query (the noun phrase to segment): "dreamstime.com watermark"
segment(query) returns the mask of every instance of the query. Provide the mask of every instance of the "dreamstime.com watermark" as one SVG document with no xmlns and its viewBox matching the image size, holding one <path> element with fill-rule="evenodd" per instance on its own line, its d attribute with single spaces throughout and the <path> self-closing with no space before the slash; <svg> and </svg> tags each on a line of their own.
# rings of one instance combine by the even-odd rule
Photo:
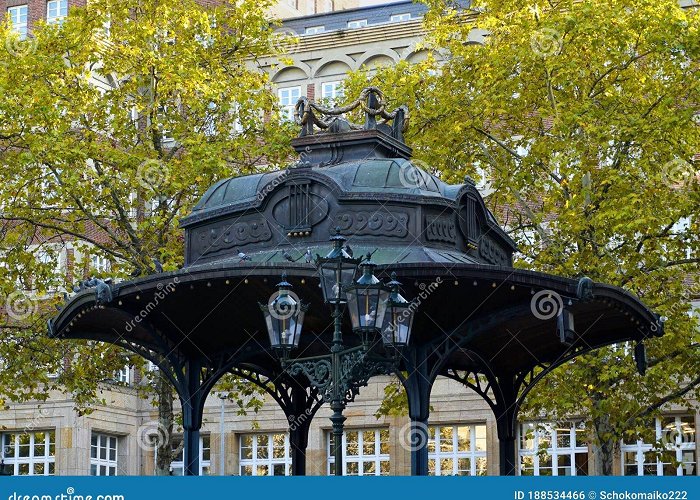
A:
<svg viewBox="0 0 700 500">
<path fill-rule="evenodd" d="M 157 191 L 159 187 L 163 185 L 168 180 L 170 173 L 169 167 L 163 161 L 152 159 L 144 161 L 138 166 L 136 176 L 139 184 L 146 189 Z"/>
<path fill-rule="evenodd" d="M 71 487 L 67 487 L 65 493 L 49 494 L 28 494 L 20 493 L 15 491 L 8 496 L 8 500 L 125 500 L 125 496 L 112 494 L 84 495 L 75 493 L 75 488 Z"/>
<path fill-rule="evenodd" d="M 136 440 L 140 449 L 149 452 L 153 451 L 168 444 L 171 438 L 170 434 L 164 425 L 160 422 L 156 420 L 151 420 L 143 424 L 137 429 Z"/>
<path fill-rule="evenodd" d="M 558 293 L 552 290 L 541 290 L 532 296 L 530 307 L 534 316 L 542 320 L 548 320 L 558 315 L 564 306 L 562 298 Z"/>
<path fill-rule="evenodd" d="M 5 41 L 5 50 L 11 55 L 15 57 L 23 57 L 36 52 L 38 45 L 37 39 L 32 37 L 28 37 L 10 36 Z"/>
<path fill-rule="evenodd" d="M 25 320 L 38 312 L 38 301 L 33 297 L 20 290 L 12 292 L 5 297 L 4 304 L 5 311 L 10 318 L 19 321 Z"/>
<path fill-rule="evenodd" d="M 410 302 L 409 306 L 402 310 L 400 314 L 397 318 L 397 323 L 402 323 L 408 319 L 421 305 L 442 283 L 442 278 L 437 276 L 434 281 L 428 284 L 420 283 L 418 287 L 420 291 L 414 299 Z"/>
<path fill-rule="evenodd" d="M 399 442 L 401 447 L 405 450 L 413 452 L 423 448 L 427 446 L 430 436 L 430 430 L 427 424 L 420 422 L 408 422 L 399 430 Z"/>
<path fill-rule="evenodd" d="M 31 432 L 36 428 L 40 426 L 41 421 L 45 418 L 52 417 L 53 413 L 52 409 L 44 407 L 38 409 L 38 413 L 34 415 L 32 419 L 23 429 L 23 433 L 27 434 Z"/>
<path fill-rule="evenodd" d="M 265 185 L 262 190 L 258 191 L 256 197 L 259 202 L 263 200 L 267 195 L 278 187 L 283 183 L 289 174 L 288 170 L 285 170 L 278 176 L 270 182 Z"/>
<path fill-rule="evenodd" d="M 688 185 L 695 180 L 697 181 L 700 176 L 700 168 L 692 164 L 692 163 L 679 158 L 677 158 L 664 164 L 662 171 L 663 178 L 665 182 L 673 186 L 684 186 Z"/>
<path fill-rule="evenodd" d="M 530 46 L 534 53 L 542 57 L 550 57 L 559 54 L 563 46 L 563 39 L 560 33 L 553 29 L 547 28 L 543 28 L 536 31 L 531 35 L 530 42 Z"/>
<path fill-rule="evenodd" d="M 157 285 L 158 291 L 155 292 L 152 300 L 147 303 L 134 317 L 134 318 L 126 323 L 125 330 L 128 333 L 132 332 L 136 326 L 144 320 L 159 304 L 163 300 L 171 293 L 173 293 L 176 289 L 177 284 L 179 284 L 179 278 L 175 277 L 172 281 L 165 284 L 160 283 Z"/>
<path fill-rule="evenodd" d="M 302 426 L 305 422 L 309 421 L 313 414 L 312 409 L 306 409 L 302 414 L 298 415 L 288 415 L 289 426 L 289 430 L 293 432 Z"/>
<path fill-rule="evenodd" d="M 285 56 L 299 51 L 301 39 L 293 29 L 286 27 L 282 27 L 274 32 L 272 35 L 272 47 L 275 53 Z"/>
<path fill-rule="evenodd" d="M 412 159 L 411 162 L 406 161 L 399 167 L 399 181 L 402 186 L 411 189 L 419 189 L 423 190 L 428 188 L 428 176 L 423 174 L 421 170 L 426 171 L 430 171 L 430 167 L 420 160 Z"/>
</svg>

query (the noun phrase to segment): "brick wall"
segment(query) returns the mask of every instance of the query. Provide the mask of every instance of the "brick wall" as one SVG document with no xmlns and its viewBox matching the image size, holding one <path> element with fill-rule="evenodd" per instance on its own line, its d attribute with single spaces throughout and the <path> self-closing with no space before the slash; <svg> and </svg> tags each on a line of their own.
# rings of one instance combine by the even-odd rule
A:
<svg viewBox="0 0 700 500">
<path fill-rule="evenodd" d="M 47 11 L 47 0 L 0 0 L 0 5 L 3 9 L 3 15 L 7 12 L 7 8 L 22 5 L 28 5 L 28 28 L 30 31 L 39 20 L 45 20 Z M 68 0 L 68 4 L 69 12 L 72 7 L 83 7 L 87 4 L 87 0 Z M 219 4 L 222 0 L 198 0 L 198 3 L 204 6 L 213 6 Z"/>
</svg>

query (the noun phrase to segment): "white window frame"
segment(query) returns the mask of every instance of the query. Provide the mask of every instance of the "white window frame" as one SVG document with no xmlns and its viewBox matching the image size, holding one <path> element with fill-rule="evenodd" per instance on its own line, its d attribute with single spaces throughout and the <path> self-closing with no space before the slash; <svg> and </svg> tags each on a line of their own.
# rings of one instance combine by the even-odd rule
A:
<svg viewBox="0 0 700 500">
<path fill-rule="evenodd" d="M 28 32 L 28 5 L 26 4 L 9 7 L 7 8 L 7 12 L 14 31 L 19 35 L 21 39 L 25 39 Z"/>
<path fill-rule="evenodd" d="M 293 121 L 296 103 L 301 96 L 301 86 L 292 86 L 288 87 L 278 88 L 278 100 L 281 110 L 282 119 L 288 121 Z"/>
<path fill-rule="evenodd" d="M 29 473 L 21 475 L 55 475 L 55 430 L 51 429 L 49 430 L 40 430 L 29 432 L 4 432 L 0 434 L 0 442 L 2 445 L 2 458 L 6 465 L 13 465 L 13 475 L 19 475 L 20 468 L 26 464 Z M 20 457 L 20 441 L 18 438 L 24 435 L 29 436 L 28 451 L 28 456 L 24 457 Z M 34 469 L 34 465 L 39 465 L 43 464 L 44 469 L 43 474 L 35 474 Z M 37 455 L 35 448 L 42 445 L 44 446 L 44 455 Z M 38 434 L 43 434 L 44 438 L 43 442 L 37 442 L 36 438 Z M 14 435 L 14 443 L 10 443 Z"/>
<path fill-rule="evenodd" d="M 341 90 L 342 80 L 336 80 L 332 81 L 321 82 L 321 95 L 322 99 L 326 100 L 332 104 L 336 103 L 343 98 L 343 93 Z"/>
<path fill-rule="evenodd" d="M 675 438 L 675 443 L 666 443 L 667 451 L 675 451 L 675 459 L 682 464 L 675 469 L 678 476 L 684 475 L 684 464 L 692 463 L 693 469 L 689 475 L 697 475 L 697 450 L 696 443 L 697 423 L 694 415 L 683 414 L 679 415 L 668 415 L 654 419 L 654 434 L 656 439 L 663 441 L 664 435 L 661 418 L 673 418 L 675 425 L 675 433 L 670 435 Z M 621 455 L 621 475 L 627 475 L 626 470 L 628 466 L 634 467 L 636 465 L 638 476 L 645 475 L 652 475 L 663 476 L 665 463 L 655 454 L 655 463 L 644 462 L 645 454 L 654 451 L 654 446 L 640 439 L 635 443 L 628 443 L 622 442 L 620 447 Z M 682 418 L 691 418 L 694 426 L 692 433 L 682 433 Z M 693 462 L 683 462 L 683 452 L 693 452 Z M 627 462 L 627 453 L 635 453 L 636 464 Z M 646 465 L 657 470 L 655 474 L 644 474 Z M 692 436 L 692 441 L 685 436 Z"/>
<path fill-rule="evenodd" d="M 91 268 L 94 272 L 98 274 L 102 274 L 107 273 L 110 269 L 110 264 L 109 260 L 105 257 L 94 253 L 91 257 Z"/>
<path fill-rule="evenodd" d="M 315 35 L 320 34 L 325 32 L 325 28 L 322 24 L 318 26 L 312 26 L 305 28 L 305 35 Z"/>
<path fill-rule="evenodd" d="M 587 433 L 582 422 L 573 421 L 565 424 L 556 424 L 547 422 L 524 422 L 519 426 L 518 447 L 518 471 L 520 475 L 531 475 L 523 471 L 532 469 L 533 476 L 548 475 L 559 476 L 559 457 L 569 457 L 569 465 L 561 465 L 569 468 L 570 475 L 578 475 L 575 455 L 586 454 L 590 465 L 590 460 L 588 443 L 582 444 L 578 442 L 577 435 Z M 532 440 L 527 440 L 532 445 L 524 446 L 526 438 L 525 427 L 533 431 Z M 569 446 L 559 446 L 559 436 L 568 435 L 569 439 Z M 551 465 L 547 466 L 540 464 L 543 454 L 551 458 Z M 550 444 L 546 448 L 540 446 L 546 432 Z M 523 467 L 523 462 L 526 458 L 532 461 L 532 467 Z M 566 424 L 570 425 L 568 429 L 564 428 Z M 550 474 L 541 474 L 549 470 Z"/>
<path fill-rule="evenodd" d="M 130 366 L 127 365 L 115 373 L 115 380 L 121 383 L 128 384 L 127 385 L 131 383 L 131 371 Z"/>
<path fill-rule="evenodd" d="M 434 461 L 433 471 L 431 475 L 465 475 L 474 476 L 487 474 L 487 460 L 486 423 L 482 424 L 471 424 L 437 425 L 429 427 L 428 454 L 428 461 Z M 469 430 L 469 449 L 459 450 L 459 432 L 460 428 Z M 441 429 L 452 428 L 448 450 L 442 450 Z M 442 461 L 446 459 L 452 460 L 452 470 L 442 470 Z M 459 464 L 460 459 L 469 459 L 469 470 L 460 469 Z M 483 446 L 479 446 L 479 441 L 483 441 Z M 481 468 L 477 468 L 478 463 L 482 464 Z"/>
<path fill-rule="evenodd" d="M 118 439 L 116 436 L 94 432 L 91 435 L 90 458 L 90 476 L 114 476 L 118 475 L 118 454 L 119 450 Z"/>
<path fill-rule="evenodd" d="M 48 24 L 61 23 L 63 19 L 67 16 L 68 10 L 68 0 L 51 0 L 47 1 L 46 20 Z"/>
<path fill-rule="evenodd" d="M 210 474 L 211 466 L 211 438 L 209 434 L 200 434 L 199 453 L 199 475 L 201 476 Z M 178 456 L 178 459 L 171 462 L 170 469 L 171 476 L 184 476 L 184 447 Z M 182 438 L 173 441 L 173 448 L 177 448 L 182 440 Z"/>
<path fill-rule="evenodd" d="M 391 471 L 391 467 L 390 454 L 388 449 L 382 454 L 382 444 L 389 446 L 389 428 L 360 428 L 358 429 L 348 429 L 343 433 L 342 442 L 343 472 L 343 476 L 372 476 L 389 475 Z M 334 474 L 335 459 L 332 447 L 332 433 L 328 431 L 326 440 L 327 448 L 327 475 Z M 348 433 L 357 433 L 357 454 L 348 454 Z M 373 433 L 374 453 L 365 453 L 364 448 L 364 433 Z M 348 464 L 357 465 L 357 473 L 353 472 L 348 472 Z M 365 472 L 365 467 L 370 464 L 374 464 L 374 472 L 370 471 Z M 386 470 L 382 471 L 382 464 L 386 465 Z M 385 440 L 381 441 L 384 434 Z"/>
<path fill-rule="evenodd" d="M 409 13 L 403 13 L 399 14 L 395 14 L 390 16 L 390 22 L 402 22 L 411 20 L 411 14 Z"/>
<path fill-rule="evenodd" d="M 250 475 L 255 476 L 262 475 L 273 476 L 275 471 L 275 466 L 284 466 L 285 476 L 290 476 L 292 463 L 290 448 L 289 433 L 277 432 L 279 433 L 255 433 L 241 434 L 239 437 L 239 475 Z M 274 440 L 276 436 L 284 436 L 284 457 L 274 457 Z M 250 449 L 250 457 L 244 458 L 244 449 Z M 263 435 L 268 443 L 261 445 Z M 247 439 L 250 439 L 250 447 L 244 445 Z M 259 456 L 259 450 L 265 450 L 262 457 Z M 251 474 L 244 473 L 245 468 L 249 468 Z M 261 473 L 262 467 L 266 468 L 267 473 Z"/>
<path fill-rule="evenodd" d="M 354 20 L 348 21 L 347 26 L 348 29 L 357 29 L 362 28 L 368 26 L 368 20 L 366 19 L 356 19 L 358 20 Z"/>
</svg>

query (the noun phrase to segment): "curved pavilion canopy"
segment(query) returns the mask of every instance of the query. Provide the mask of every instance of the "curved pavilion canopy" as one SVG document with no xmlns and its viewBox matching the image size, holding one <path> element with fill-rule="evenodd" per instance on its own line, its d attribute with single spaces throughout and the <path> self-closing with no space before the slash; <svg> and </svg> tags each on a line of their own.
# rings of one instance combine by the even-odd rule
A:
<svg viewBox="0 0 700 500">
<path fill-rule="evenodd" d="M 429 416 L 430 389 L 437 375 L 448 376 L 474 389 L 486 399 L 497 417 L 501 474 L 514 474 L 516 461 L 515 433 L 518 408 L 529 388 L 553 368 L 584 352 L 616 342 L 637 341 L 663 334 L 660 319 L 634 296 L 617 287 L 512 268 L 514 244 L 485 205 L 473 183 L 449 185 L 410 162 L 411 150 L 403 141 L 406 108 L 387 112 L 380 91 L 368 88 L 354 104 L 365 110 L 365 123 L 359 127 L 342 118 L 340 110 L 327 110 L 303 100 L 296 106 L 303 131 L 292 143 L 302 160 L 284 170 L 222 180 L 210 188 L 183 223 L 186 235 L 185 266 L 179 270 L 78 292 L 48 326 L 51 337 L 92 339 L 115 343 L 140 354 L 157 364 L 176 386 L 182 404 L 185 433 L 186 473 L 197 474 L 199 433 L 205 397 L 222 374 L 232 371 L 264 387 L 278 402 L 291 420 L 305 412 L 313 414 L 323 402 L 322 395 L 302 376 L 289 376 L 272 351 L 258 303 L 267 303 L 283 271 L 301 299 L 309 303 L 298 353 L 308 357 L 328 353 L 334 320 L 324 303 L 315 267 L 308 256 L 328 253 L 328 237 L 339 227 L 355 256 L 371 252 L 377 276 L 385 282 L 393 271 L 403 283 L 402 293 L 417 305 L 410 345 L 404 350 L 398 373 L 407 391 L 414 432 L 424 432 Z M 304 474 L 309 419 L 290 430 L 294 474 Z M 422 445 L 412 453 L 412 473 L 427 474 L 427 447 Z M 359 338 L 345 334 L 345 345 L 359 344 Z M 575 320 L 572 325 L 562 323 L 564 315 Z M 350 332 L 349 320 L 342 327 Z M 642 359 L 643 347 L 635 352 Z"/>
</svg>

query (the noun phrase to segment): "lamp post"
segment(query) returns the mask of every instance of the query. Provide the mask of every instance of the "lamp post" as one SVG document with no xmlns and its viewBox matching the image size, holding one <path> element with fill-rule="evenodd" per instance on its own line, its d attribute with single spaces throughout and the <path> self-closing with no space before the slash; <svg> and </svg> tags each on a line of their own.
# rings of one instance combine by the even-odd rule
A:
<svg viewBox="0 0 700 500">
<path fill-rule="evenodd" d="M 293 293 L 285 275 L 268 304 L 260 305 L 265 318 L 272 348 L 277 352 L 284 370 L 292 376 L 303 374 L 330 405 L 332 428 L 335 476 L 343 475 L 342 448 L 342 437 L 346 418 L 343 414 L 345 407 L 372 376 L 393 373 L 398 366 L 400 350 L 407 345 L 412 324 L 413 310 L 408 302 L 398 293 L 399 284 L 394 273 L 387 287 L 374 274 L 375 264 L 371 262 L 369 254 L 365 259 L 354 259 L 344 249 L 345 239 L 336 228 L 336 234 L 330 238 L 334 246 L 326 257 L 317 256 L 316 261 L 325 302 L 332 306 L 334 324 L 333 339 L 329 355 L 290 359 L 291 351 L 298 346 L 305 313 L 308 307 Z M 362 338 L 359 346 L 347 348 L 343 344 L 342 319 L 344 306 L 349 308 L 353 332 Z M 385 349 L 377 354 L 376 336 L 381 336 Z M 358 281 L 353 281 L 358 265 L 363 271 Z"/>
</svg>

